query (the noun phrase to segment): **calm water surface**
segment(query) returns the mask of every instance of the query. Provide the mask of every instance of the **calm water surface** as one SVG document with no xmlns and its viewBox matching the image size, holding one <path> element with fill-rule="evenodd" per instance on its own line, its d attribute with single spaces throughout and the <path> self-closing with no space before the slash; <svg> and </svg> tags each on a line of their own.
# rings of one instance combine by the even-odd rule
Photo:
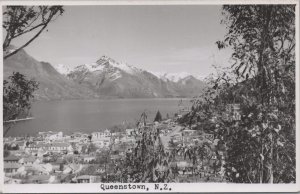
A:
<svg viewBox="0 0 300 194">
<path fill-rule="evenodd" d="M 62 131 L 65 133 L 69 133 L 79 131 L 90 133 L 90 132 L 102 130 L 117 124 L 121 124 L 125 121 L 134 123 L 139 119 L 142 112 L 146 110 L 148 117 L 148 121 L 153 121 L 153 120 L 158 109 L 165 119 L 167 112 L 171 117 L 182 108 L 185 107 L 190 106 L 190 99 L 183 99 L 183 103 L 179 106 L 180 99 L 172 99 L 124 99 L 102 100 L 75 100 L 57 101 L 37 102 L 33 103 L 31 111 L 32 115 L 35 119 L 31 120 L 18 122 L 16 125 L 11 128 L 7 135 L 8 136 L 36 135 L 40 131 Z"/>
</svg>

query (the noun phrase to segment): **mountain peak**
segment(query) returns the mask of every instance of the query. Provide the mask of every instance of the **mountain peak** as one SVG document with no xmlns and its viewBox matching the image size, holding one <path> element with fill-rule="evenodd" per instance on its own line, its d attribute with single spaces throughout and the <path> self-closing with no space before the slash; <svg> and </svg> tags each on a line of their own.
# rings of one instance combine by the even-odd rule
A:
<svg viewBox="0 0 300 194">
<path fill-rule="evenodd" d="M 161 72 L 150 72 L 153 74 L 157 77 L 165 81 L 177 82 L 183 79 L 187 79 L 194 78 L 196 77 L 191 74 L 186 72 L 171 73 Z"/>
<path fill-rule="evenodd" d="M 107 60 L 112 59 L 106 55 L 102 55 L 104 56 L 101 57 L 99 58 L 103 60 Z"/>
<path fill-rule="evenodd" d="M 70 73 L 70 72 L 74 69 L 69 66 L 64 64 L 56 64 L 58 65 L 53 65 L 53 66 L 56 70 L 57 71 L 61 74 L 64 75 L 66 75 Z"/>
<path fill-rule="evenodd" d="M 113 59 L 109 57 L 110 56 L 104 55 L 98 59 L 97 62 L 100 61 L 109 61 Z"/>
<path fill-rule="evenodd" d="M 110 57 L 106 55 L 104 55 L 98 59 L 96 63 L 100 65 L 106 63 L 106 62 L 117 63 L 115 60 Z"/>
<path fill-rule="evenodd" d="M 3 62 L 3 75 L 7 77 L 14 72 L 19 72 L 23 74 L 29 78 L 31 78 L 39 82 L 39 88 L 34 93 L 34 95 L 37 100 L 68 99 L 97 97 L 98 96 L 95 92 L 72 81 L 63 76 L 55 69 L 64 70 L 63 67 L 69 67 L 61 64 L 56 66 L 56 68 L 53 67 L 50 63 L 36 60 L 25 52 L 26 51 L 22 50 L 15 55 L 13 55 Z"/>
<path fill-rule="evenodd" d="M 135 67 L 127 64 L 123 62 L 119 62 L 106 55 L 103 55 L 101 58 L 100 57 L 96 63 L 98 66 L 102 66 L 116 68 L 125 72 L 129 74 L 133 74 L 139 72 L 143 71 L 142 70 Z"/>
</svg>

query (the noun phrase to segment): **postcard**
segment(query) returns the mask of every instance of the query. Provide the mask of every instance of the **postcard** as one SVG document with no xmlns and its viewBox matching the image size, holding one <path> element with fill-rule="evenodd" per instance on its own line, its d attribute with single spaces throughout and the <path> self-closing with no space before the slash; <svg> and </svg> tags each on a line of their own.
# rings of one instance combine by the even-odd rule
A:
<svg viewBox="0 0 300 194">
<path fill-rule="evenodd" d="M 299 2 L 294 0 L 262 1 L 242 1 L 224 0 L 202 1 L 198 0 L 152 1 L 147 0 L 137 1 L 0 1 L 2 12 L 2 56 L 1 81 L 2 103 L 1 157 L 1 192 L 25 193 L 160 192 L 299 192 L 299 148 L 299 102 Z"/>
</svg>

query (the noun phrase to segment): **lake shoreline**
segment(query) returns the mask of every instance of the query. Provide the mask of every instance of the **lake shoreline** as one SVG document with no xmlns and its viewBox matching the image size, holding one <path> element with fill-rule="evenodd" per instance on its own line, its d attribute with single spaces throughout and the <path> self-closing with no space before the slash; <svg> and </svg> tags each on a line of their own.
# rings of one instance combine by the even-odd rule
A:
<svg viewBox="0 0 300 194">
<path fill-rule="evenodd" d="M 57 99 L 52 99 L 46 100 L 48 99 L 33 99 L 33 102 L 44 102 L 61 101 L 65 101 L 82 100 L 147 100 L 151 99 L 156 100 L 162 100 L 171 99 L 169 100 L 176 99 L 181 99 L 185 100 L 189 99 L 191 100 L 195 98 L 196 97 L 159 97 L 155 98 L 151 97 L 139 98 L 126 98 L 112 97 L 108 97 L 106 98 L 75 98 Z"/>
<path fill-rule="evenodd" d="M 101 131 L 111 127 L 125 123 L 136 123 L 140 118 L 142 113 L 146 111 L 147 117 L 147 121 L 153 122 L 156 113 L 159 110 L 164 118 L 172 117 L 182 109 L 191 106 L 190 97 L 189 99 L 175 98 L 142 98 L 136 99 L 128 98 L 126 99 L 100 99 L 78 100 L 43 101 L 39 101 L 33 102 L 31 111 L 32 115 L 35 119 L 16 123 L 10 130 L 6 136 L 33 135 L 43 131 L 61 131 L 65 133 L 72 133 L 76 131 L 80 131 L 85 133 L 89 133 L 95 131 Z"/>
</svg>

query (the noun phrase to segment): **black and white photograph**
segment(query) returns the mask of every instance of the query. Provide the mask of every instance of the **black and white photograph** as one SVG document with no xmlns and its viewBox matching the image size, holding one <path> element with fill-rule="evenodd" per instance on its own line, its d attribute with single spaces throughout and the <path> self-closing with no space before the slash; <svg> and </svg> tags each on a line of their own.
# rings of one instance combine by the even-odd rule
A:
<svg viewBox="0 0 300 194">
<path fill-rule="evenodd" d="M 69 187 L 71 192 L 148 192 L 202 191 L 207 184 L 212 192 L 224 187 L 230 188 L 251 186 L 259 188 L 267 187 L 274 190 L 281 187 L 287 191 L 300 191 L 296 171 L 296 151 L 299 135 L 296 131 L 298 125 L 299 53 L 299 1 L 283 1 L 241 4 L 225 1 L 204 4 L 199 0 L 188 3 L 160 1 L 153 3 L 148 1 L 132 2 L 97 1 L 88 3 L 81 1 L 46 2 L 2 1 L 2 90 L 3 117 L 1 148 L 3 152 L 1 173 L 4 192 L 33 192 L 29 188 L 40 188 L 37 192 L 54 192 L 59 188 Z"/>
</svg>

